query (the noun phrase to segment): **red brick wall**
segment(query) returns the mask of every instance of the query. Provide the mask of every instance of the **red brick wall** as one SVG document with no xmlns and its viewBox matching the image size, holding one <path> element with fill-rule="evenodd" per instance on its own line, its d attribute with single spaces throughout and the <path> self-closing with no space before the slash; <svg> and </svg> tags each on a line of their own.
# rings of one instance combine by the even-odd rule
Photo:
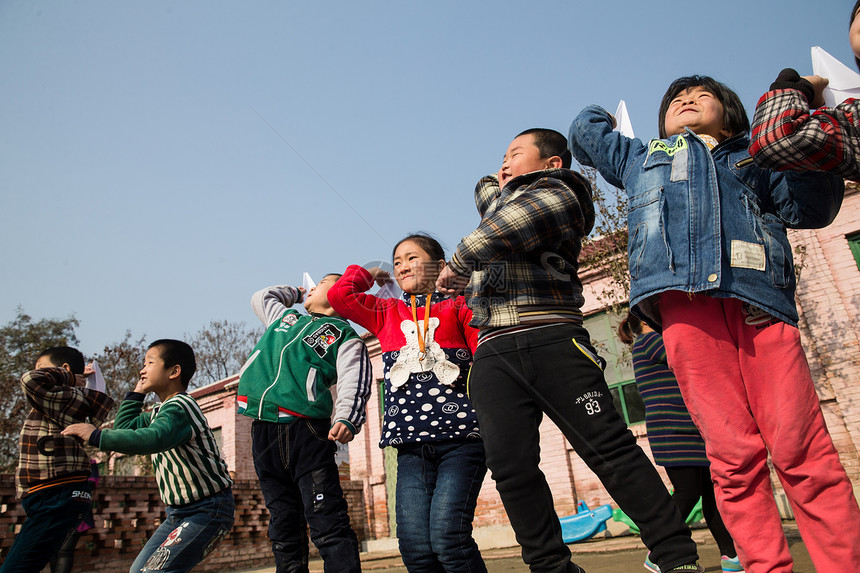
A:
<svg viewBox="0 0 860 573">
<path fill-rule="evenodd" d="M 96 527 L 82 535 L 78 543 L 75 558 L 75 571 L 92 573 L 127 571 L 141 547 L 158 526 L 164 516 L 164 506 L 160 499 L 153 477 L 135 476 L 105 476 L 94 493 L 94 514 Z M 235 523 L 231 532 L 195 571 L 206 572 L 229 571 L 274 565 L 267 533 L 268 515 L 257 481 L 243 480 L 235 482 L 233 489 L 237 507 Z M 15 499 L 13 475 L 0 475 L 0 556 L 5 557 L 25 517 L 22 509 Z M 362 484 L 354 481 L 342 481 L 349 507 L 352 525 L 360 541 L 366 538 Z"/>
</svg>

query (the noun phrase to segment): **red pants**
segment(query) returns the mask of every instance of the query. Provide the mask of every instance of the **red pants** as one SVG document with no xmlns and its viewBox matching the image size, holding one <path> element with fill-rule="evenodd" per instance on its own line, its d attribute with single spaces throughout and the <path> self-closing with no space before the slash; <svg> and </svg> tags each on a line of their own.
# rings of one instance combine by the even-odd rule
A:
<svg viewBox="0 0 860 573">
<path fill-rule="evenodd" d="M 792 573 L 792 561 L 771 487 L 767 462 L 768 453 L 794 512 L 801 535 L 818 572 L 860 571 L 860 511 L 851 486 L 825 425 L 797 328 L 776 320 L 749 312 L 742 301 L 669 291 L 659 297 L 667 357 L 693 419 L 705 439 L 719 510 L 734 540 L 741 561 L 748 573 Z"/>
</svg>

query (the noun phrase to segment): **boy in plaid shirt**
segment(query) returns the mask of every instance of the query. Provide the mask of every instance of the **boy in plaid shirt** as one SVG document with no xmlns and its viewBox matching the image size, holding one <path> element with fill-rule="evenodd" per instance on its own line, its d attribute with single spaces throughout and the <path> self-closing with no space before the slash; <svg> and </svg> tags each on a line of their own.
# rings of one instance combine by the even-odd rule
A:
<svg viewBox="0 0 860 573">
<path fill-rule="evenodd" d="M 557 425 L 574 448 L 600 479 L 617 504 L 640 526 L 642 539 L 663 572 L 702 572 L 690 532 L 656 471 L 617 412 L 603 374 L 605 361 L 598 356 L 582 323 L 583 296 L 577 261 L 582 239 L 591 231 L 595 217 L 590 184 L 579 174 L 570 170 L 571 158 L 565 137 L 552 129 L 530 129 L 517 136 L 508 147 L 499 175 L 483 178 L 476 189 L 476 202 L 482 219 L 477 229 L 463 239 L 437 281 L 439 292 L 457 295 L 469 281 L 468 305 L 474 311 L 471 326 L 481 329 L 467 388 L 482 431 L 487 462 L 522 551 L 523 558 L 533 572 L 580 573 L 584 570 L 571 562 L 546 478 L 539 468 L 539 426 L 544 413 Z"/>
<path fill-rule="evenodd" d="M 66 425 L 86 421 L 99 426 L 107 417 L 114 401 L 104 393 L 84 387 L 84 357 L 78 350 L 68 347 L 57 347 L 44 350 L 37 359 L 34 370 L 24 374 L 21 380 L 22 388 L 32 408 L 25 421 L 20 437 L 20 455 L 16 478 L 17 493 L 27 517 L 0 569 L 2 573 L 39 571 L 46 565 L 59 548 L 68 534 L 78 526 L 91 507 L 90 459 L 78 439 L 62 436 L 61 432 Z"/>
</svg>

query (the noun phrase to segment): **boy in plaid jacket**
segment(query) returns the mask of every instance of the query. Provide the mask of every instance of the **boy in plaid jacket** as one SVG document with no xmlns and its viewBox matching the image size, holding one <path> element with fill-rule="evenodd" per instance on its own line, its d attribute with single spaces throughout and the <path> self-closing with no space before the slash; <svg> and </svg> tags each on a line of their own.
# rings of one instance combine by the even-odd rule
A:
<svg viewBox="0 0 860 573">
<path fill-rule="evenodd" d="M 22 388 L 32 408 L 25 421 L 19 440 L 20 454 L 16 477 L 17 493 L 27 517 L 0 569 L 3 573 L 40 571 L 60 548 L 68 533 L 78 526 L 91 507 L 90 459 L 79 440 L 61 435 L 61 431 L 69 424 L 86 421 L 98 426 L 106 419 L 114 401 L 104 393 L 84 387 L 84 357 L 78 350 L 68 347 L 57 347 L 44 350 L 37 359 L 34 370 L 24 374 L 21 380 Z"/>
<path fill-rule="evenodd" d="M 458 295 L 468 281 L 468 304 L 474 313 L 471 325 L 481 330 L 467 386 L 481 428 L 487 462 L 522 551 L 523 558 L 533 572 L 580 573 L 584 570 L 571 561 L 546 478 L 539 468 L 539 426 L 544 413 L 557 425 L 574 448 L 598 477 L 621 508 L 640 526 L 642 539 L 663 572 L 702 572 L 689 530 L 656 471 L 616 410 L 602 371 L 606 362 L 597 354 L 583 325 L 581 308 L 584 302 L 577 264 L 582 240 L 592 229 L 595 217 L 589 182 L 569 168 L 572 160 L 565 137 L 552 129 L 530 129 L 517 136 L 508 147 L 499 175 L 482 178 L 476 190 L 476 202 L 482 219 L 477 229 L 463 239 L 437 281 L 437 289 L 444 294 Z"/>
</svg>

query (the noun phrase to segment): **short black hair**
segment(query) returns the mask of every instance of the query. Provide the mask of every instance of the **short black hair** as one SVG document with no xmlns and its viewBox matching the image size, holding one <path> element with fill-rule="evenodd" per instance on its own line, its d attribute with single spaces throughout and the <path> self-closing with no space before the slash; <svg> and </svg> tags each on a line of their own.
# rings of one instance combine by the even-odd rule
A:
<svg viewBox="0 0 860 573">
<path fill-rule="evenodd" d="M 535 144 L 539 150 L 542 159 L 547 159 L 554 156 L 559 156 L 562 160 L 562 168 L 570 168 L 572 157 L 568 147 L 567 139 L 560 132 L 546 128 L 532 128 L 519 133 L 517 137 L 525 135 L 534 135 Z"/>
<path fill-rule="evenodd" d="M 444 249 L 438 240 L 426 233 L 413 233 L 400 240 L 394 247 L 392 251 L 392 259 L 394 258 L 394 254 L 399 246 L 406 241 L 410 241 L 415 243 L 430 256 L 433 261 L 445 260 L 445 254 Z"/>
<path fill-rule="evenodd" d="M 672 82 L 663 97 L 660 106 L 658 117 L 659 138 L 667 138 L 665 127 L 665 117 L 670 104 L 681 92 L 694 87 L 701 87 L 716 97 L 722 105 L 724 110 L 723 120 L 725 129 L 729 131 L 732 136 L 750 132 L 750 123 L 744 107 L 738 95 L 724 84 L 707 76 L 693 75 L 679 78 Z"/>
<path fill-rule="evenodd" d="M 196 370 L 196 361 L 192 347 L 188 344 L 182 341 L 171 339 L 160 339 L 151 343 L 148 347 L 148 349 L 158 348 L 162 360 L 166 368 L 171 368 L 176 365 L 180 365 L 180 377 L 184 387 L 187 389 L 191 379 Z"/>
<path fill-rule="evenodd" d="M 85 361 L 83 355 L 79 350 L 72 347 L 64 346 L 59 346 L 46 349 L 37 356 L 37 361 L 43 357 L 47 357 L 52 364 L 57 367 L 61 367 L 64 363 L 69 365 L 72 374 L 83 374 L 85 366 Z"/>
</svg>

